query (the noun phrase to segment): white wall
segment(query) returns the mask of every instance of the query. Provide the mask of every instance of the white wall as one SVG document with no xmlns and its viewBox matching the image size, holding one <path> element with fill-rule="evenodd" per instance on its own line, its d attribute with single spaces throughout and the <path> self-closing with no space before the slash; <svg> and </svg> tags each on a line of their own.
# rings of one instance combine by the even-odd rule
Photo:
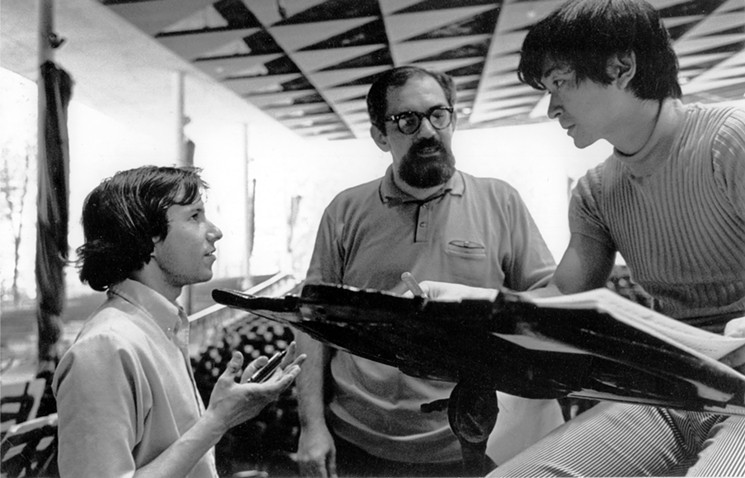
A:
<svg viewBox="0 0 745 478">
<path fill-rule="evenodd" d="M 345 141 L 303 140 L 275 123 L 258 119 L 247 126 L 230 120 L 212 116 L 194 120 L 185 127 L 186 133 L 196 144 L 194 164 L 203 169 L 203 176 L 211 186 L 207 200 L 208 215 L 223 229 L 224 237 L 218 244 L 218 260 L 215 265 L 216 277 L 239 276 L 245 272 L 245 231 L 244 158 L 249 156 L 248 177 L 256 180 L 256 238 L 250 268 L 253 275 L 269 274 L 282 270 L 305 274 L 321 214 L 326 205 L 341 190 L 381 176 L 391 161 L 389 155 L 380 151 L 369 138 Z M 486 130 L 462 130 L 455 133 L 453 145 L 458 168 L 475 175 L 501 178 L 513 184 L 524 198 L 556 259 L 560 258 L 568 238 L 566 216 L 569 181 L 578 177 L 589 167 L 606 157 L 611 148 L 605 143 L 580 151 L 556 124 L 544 123 Z M 120 170 L 146 164 L 173 165 L 172 138 L 157 137 L 78 102 L 72 97 L 69 116 L 71 165 L 70 178 L 70 245 L 73 250 L 83 242 L 79 220 L 84 198 L 101 180 Z M 33 141 L 35 122 L 23 120 L 35 106 L 35 84 L 6 72 L 1 77 L 3 86 L 16 89 L 20 104 L 13 107 L 26 111 L 26 116 L 2 115 L 5 130 L 17 123 Z M 30 295 L 34 294 L 33 271 L 35 234 L 33 206 L 27 212 L 23 245 L 22 280 Z M 293 195 L 301 197 L 291 256 L 287 254 L 290 206 Z M 3 279 L 11 272 L 8 239 L 4 234 L 2 247 Z M 70 295 L 88 291 L 78 282 L 74 269 L 67 270 Z M 247 147 L 244 151 L 244 131 L 247 127 Z M 36 200 L 33 192 L 29 200 L 32 206 Z"/>
<path fill-rule="evenodd" d="M 289 208 L 277 214 L 272 212 L 272 203 L 283 201 L 288 208 L 290 195 L 302 195 L 299 224 L 292 264 L 287 264 L 299 274 L 304 274 L 308 264 L 316 231 L 323 209 L 336 194 L 344 189 L 380 177 L 391 162 L 389 154 L 381 152 L 370 139 L 331 142 L 321 141 L 309 142 L 306 148 L 283 157 L 279 155 L 255 160 L 252 170 L 258 182 L 257 203 L 257 243 L 251 265 L 255 273 L 263 273 L 279 266 L 277 253 L 284 247 L 287 231 L 286 220 Z M 576 149 L 572 142 L 555 123 L 540 124 L 482 130 L 456 131 L 453 145 L 457 167 L 476 176 L 495 177 L 508 181 L 519 191 L 529 208 L 556 259 L 560 259 L 568 240 L 567 214 L 569 183 L 610 153 L 610 146 L 605 142 L 583 150 Z"/>
</svg>

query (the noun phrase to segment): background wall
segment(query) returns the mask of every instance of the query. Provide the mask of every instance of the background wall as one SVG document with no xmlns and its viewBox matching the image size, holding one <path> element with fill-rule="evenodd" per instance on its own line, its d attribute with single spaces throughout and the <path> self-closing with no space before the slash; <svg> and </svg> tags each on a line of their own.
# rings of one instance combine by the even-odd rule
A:
<svg viewBox="0 0 745 478">
<path fill-rule="evenodd" d="M 189 122 L 185 128 L 186 135 L 195 143 L 194 165 L 203 169 L 203 176 L 211 186 L 207 200 L 208 214 L 223 231 L 224 237 L 218 244 L 218 259 L 214 269 L 216 278 L 242 276 L 246 270 L 246 194 L 244 178 L 255 181 L 255 240 L 250 265 L 251 274 L 262 275 L 285 271 L 303 276 L 307 268 L 321 214 L 333 197 L 344 189 L 381 176 L 392 160 L 377 148 L 371 139 L 329 142 L 303 140 L 274 123 L 258 120 L 246 125 L 218 118 Z M 457 167 L 476 176 L 501 178 L 509 182 L 521 193 L 556 259 L 560 258 L 568 240 L 567 213 L 569 187 L 586 169 L 606 157 L 611 150 L 607 142 L 578 151 L 561 128 L 552 123 L 479 130 L 456 131 L 453 142 Z M 150 134 L 134 125 L 124 123 L 75 100 L 74 95 L 69 114 L 71 164 L 70 177 L 70 245 L 73 250 L 83 242 L 79 221 L 83 201 L 88 192 L 102 180 L 120 170 L 146 164 L 173 165 L 172 139 Z M 3 69 L 0 73 L 0 87 L 4 92 L 0 116 L 4 156 L 20 159 L 24 146 L 35 142 L 35 84 Z M 35 294 L 33 276 L 35 248 L 35 155 L 28 173 L 31 178 L 24 215 L 20 282 L 29 299 Z M 0 232 L 3 289 L 7 289 L 12 271 L 11 239 L 5 217 Z M 69 295 L 89 292 L 79 283 L 74 268 L 67 271 Z M 291 221 L 294 202 L 297 215 Z"/>
</svg>

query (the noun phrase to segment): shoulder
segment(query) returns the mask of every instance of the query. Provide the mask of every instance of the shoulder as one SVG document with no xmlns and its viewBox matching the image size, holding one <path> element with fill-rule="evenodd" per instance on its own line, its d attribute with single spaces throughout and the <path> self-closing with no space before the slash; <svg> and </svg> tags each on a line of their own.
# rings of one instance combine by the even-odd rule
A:
<svg viewBox="0 0 745 478">
<path fill-rule="evenodd" d="M 487 195 L 495 197 L 499 199 L 513 199 L 521 201 L 520 195 L 516 188 L 506 181 L 498 178 L 494 178 L 476 177 L 464 172 L 460 172 L 463 178 L 465 187 L 466 194 L 483 195 Z"/>
<path fill-rule="evenodd" d="M 719 142 L 726 144 L 733 141 L 742 142 L 745 138 L 745 109 L 732 106 L 714 106 L 695 103 L 685 106 L 686 127 L 683 140 L 689 142 L 700 143 L 703 138 L 713 141 L 715 148 Z"/>
<path fill-rule="evenodd" d="M 87 356 L 104 353 L 114 353 L 137 354 L 137 350 L 150 341 L 153 330 L 146 330 L 142 320 L 137 318 L 137 313 L 133 306 L 124 300 L 109 300 L 86 321 L 73 344 L 67 352 L 73 355 Z"/>
</svg>

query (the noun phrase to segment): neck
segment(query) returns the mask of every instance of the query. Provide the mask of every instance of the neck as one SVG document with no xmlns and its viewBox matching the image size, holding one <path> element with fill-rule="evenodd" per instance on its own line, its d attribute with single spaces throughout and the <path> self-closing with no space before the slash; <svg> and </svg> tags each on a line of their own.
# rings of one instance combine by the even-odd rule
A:
<svg viewBox="0 0 745 478">
<path fill-rule="evenodd" d="M 162 295 L 171 302 L 176 303 L 177 298 L 181 294 L 182 288 L 169 283 L 163 276 L 159 269 L 152 266 L 155 262 L 152 258 L 149 263 L 144 266 L 139 270 L 132 273 L 130 279 L 137 281 L 149 287 Z"/>
<path fill-rule="evenodd" d="M 641 151 L 651 138 L 656 126 L 662 102 L 657 100 L 641 100 L 630 109 L 617 126 L 618 135 L 610 140 L 611 143 L 622 156 L 632 156 Z"/>
</svg>

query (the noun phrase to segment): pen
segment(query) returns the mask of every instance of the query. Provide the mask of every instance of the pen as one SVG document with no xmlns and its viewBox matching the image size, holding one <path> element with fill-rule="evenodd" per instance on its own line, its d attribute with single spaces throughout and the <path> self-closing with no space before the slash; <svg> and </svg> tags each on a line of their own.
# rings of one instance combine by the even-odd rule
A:
<svg viewBox="0 0 745 478">
<path fill-rule="evenodd" d="M 414 277 L 410 272 L 402 272 L 401 279 L 415 296 L 425 297 L 426 295 Z"/>
<path fill-rule="evenodd" d="M 247 383 L 260 383 L 264 381 L 269 378 L 273 372 L 280 364 L 282 360 L 285 356 L 287 352 L 286 349 L 281 352 L 277 353 L 270 358 L 266 365 L 253 374 L 248 380 Z"/>
</svg>

